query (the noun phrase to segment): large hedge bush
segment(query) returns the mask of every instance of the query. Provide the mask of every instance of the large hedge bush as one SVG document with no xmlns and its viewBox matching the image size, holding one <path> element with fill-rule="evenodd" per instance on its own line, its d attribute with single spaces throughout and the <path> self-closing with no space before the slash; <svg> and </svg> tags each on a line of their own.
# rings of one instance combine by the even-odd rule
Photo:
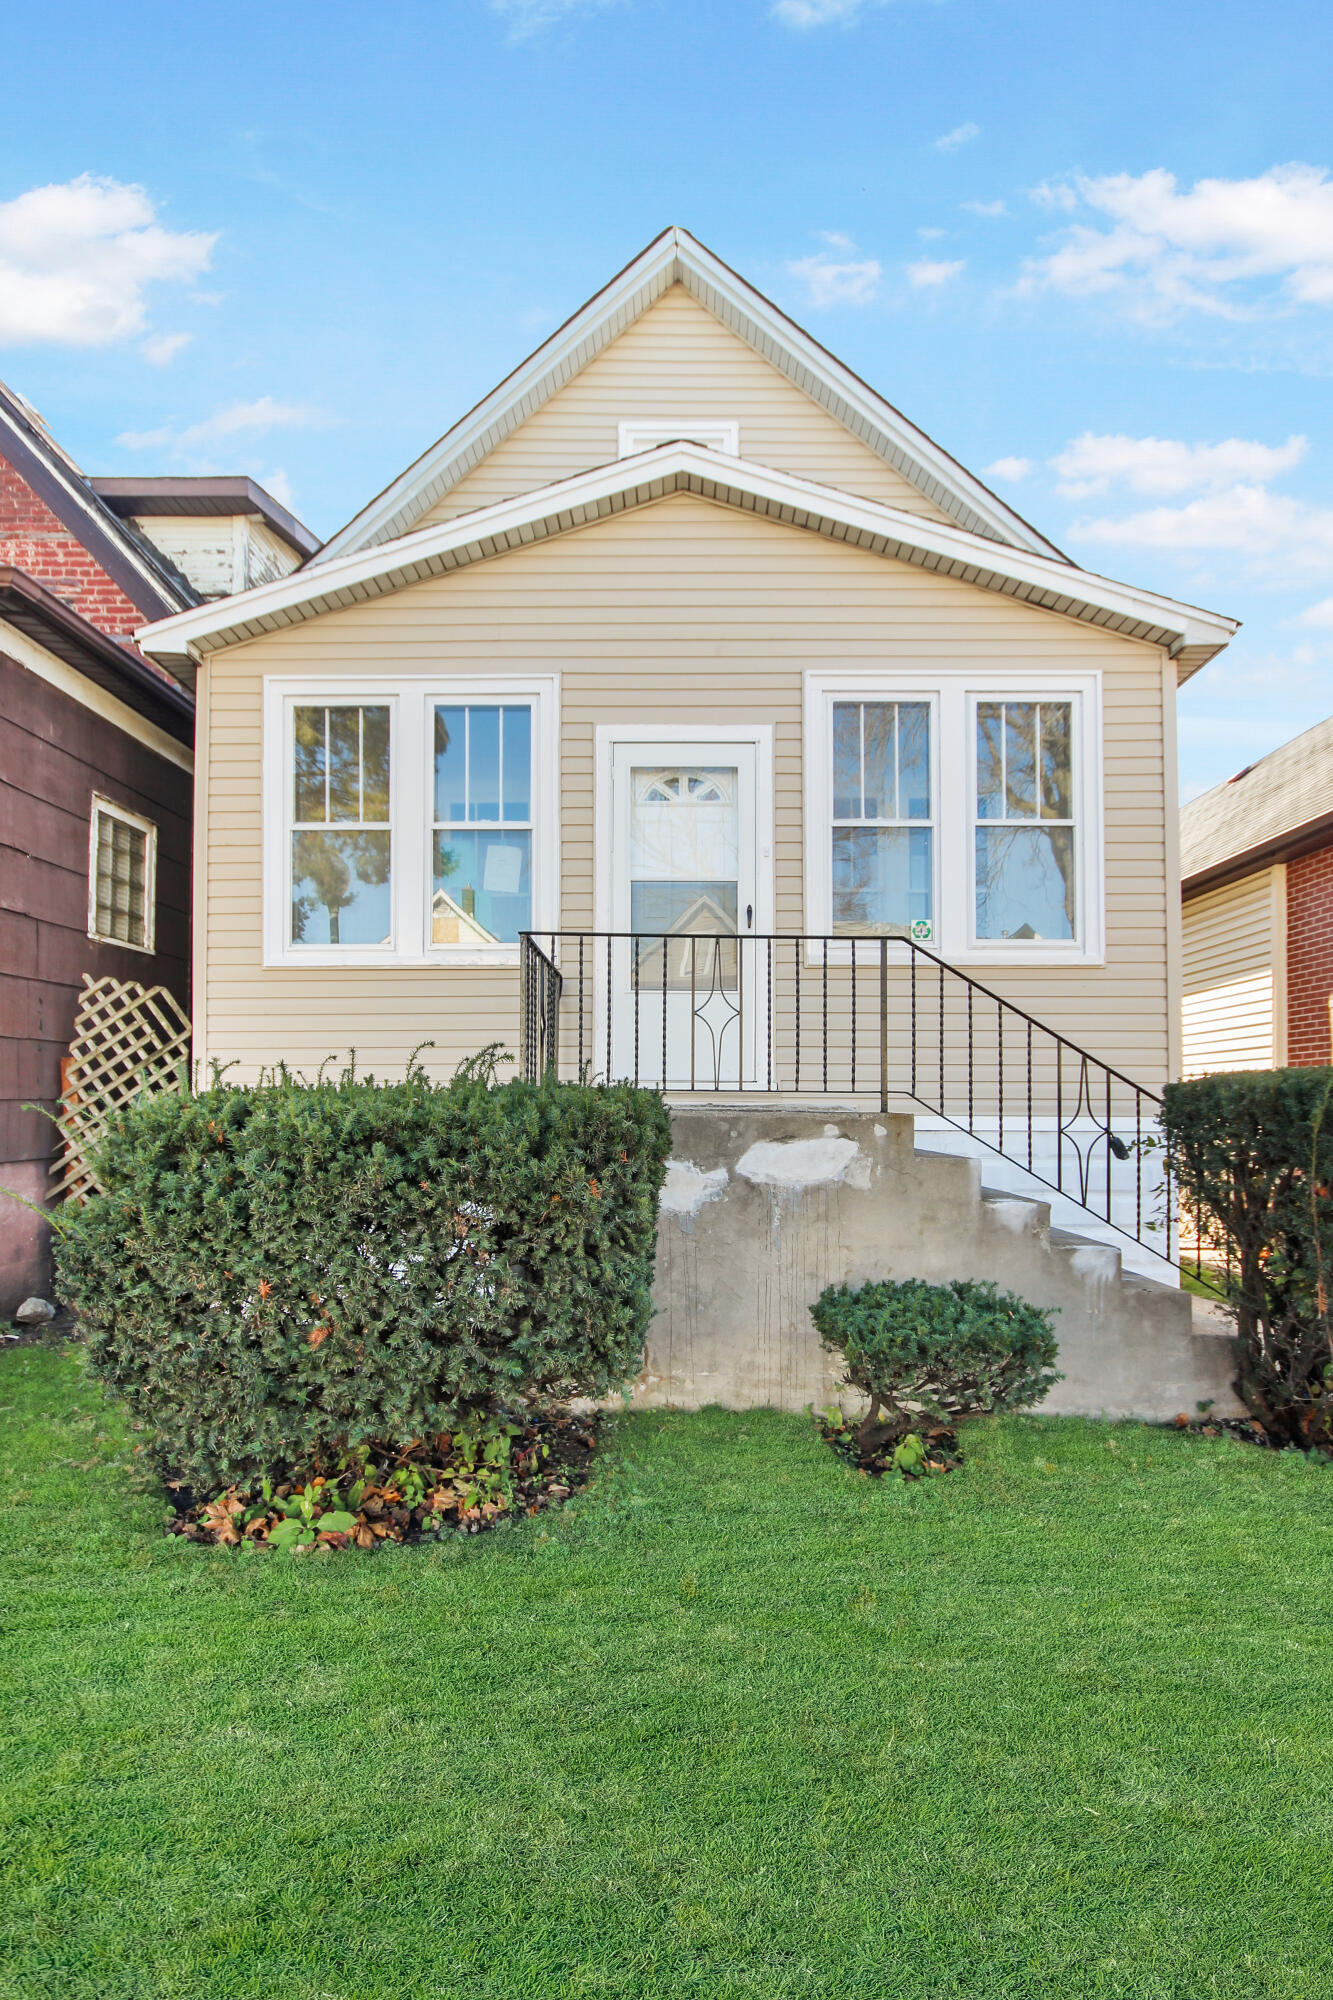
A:
<svg viewBox="0 0 1333 2000">
<path fill-rule="evenodd" d="M 1032 1404 L 1045 1396 L 1059 1377 L 1054 1368 L 1057 1351 L 1051 1313 L 985 1282 L 959 1281 L 939 1286 L 917 1280 L 885 1281 L 827 1288 L 810 1310 L 824 1347 L 844 1357 L 847 1382 L 869 1398 L 869 1410 L 857 1434 L 863 1448 L 877 1447 L 907 1433 L 925 1417 L 940 1422 Z"/>
<path fill-rule="evenodd" d="M 418 1070 L 392 1086 L 353 1079 L 164 1093 L 134 1105 L 111 1124 L 98 1163 L 106 1194 L 69 1216 L 58 1249 L 58 1290 L 87 1333 L 93 1366 L 146 1432 L 157 1468 L 201 1491 L 328 1459 L 364 1441 L 399 1445 L 536 1394 L 607 1394 L 638 1369 L 648 1323 L 658 1198 L 669 1142 L 668 1113 L 657 1094 L 628 1087 L 489 1082 L 476 1072 L 435 1087 Z"/>
<path fill-rule="evenodd" d="M 1254 1416 L 1280 1441 L 1333 1448 L 1333 1331 L 1329 1295 L 1333 1254 L 1333 1068 L 1310 1067 L 1204 1076 L 1166 1088 L 1163 1121 L 1172 1180 L 1187 1222 L 1198 1221 L 1201 1243 L 1221 1264 L 1239 1335 L 1238 1392 Z"/>
</svg>

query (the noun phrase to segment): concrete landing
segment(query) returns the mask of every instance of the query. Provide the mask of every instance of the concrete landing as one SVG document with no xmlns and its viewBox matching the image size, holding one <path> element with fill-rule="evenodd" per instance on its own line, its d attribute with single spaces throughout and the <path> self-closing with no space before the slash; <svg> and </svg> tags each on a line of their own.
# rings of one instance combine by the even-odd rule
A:
<svg viewBox="0 0 1333 2000">
<path fill-rule="evenodd" d="M 1190 1295 L 1125 1271 L 1116 1248 L 1052 1227 L 1046 1202 L 984 1190 L 979 1160 L 916 1150 L 913 1117 L 756 1109 L 692 1109 L 673 1111 L 673 1155 L 662 1197 L 653 1322 L 644 1372 L 632 1390 L 636 1406 L 800 1408 L 836 1399 L 839 1387 L 835 1359 L 823 1352 L 808 1311 L 826 1284 L 892 1277 L 990 1279 L 1036 1304 L 1053 1308 L 1064 1377 L 1041 1408 L 1052 1413 L 1167 1419 L 1210 1399 L 1217 1414 L 1242 1413 L 1231 1387 L 1233 1342 L 1214 1330 L 1195 1332 Z"/>
</svg>

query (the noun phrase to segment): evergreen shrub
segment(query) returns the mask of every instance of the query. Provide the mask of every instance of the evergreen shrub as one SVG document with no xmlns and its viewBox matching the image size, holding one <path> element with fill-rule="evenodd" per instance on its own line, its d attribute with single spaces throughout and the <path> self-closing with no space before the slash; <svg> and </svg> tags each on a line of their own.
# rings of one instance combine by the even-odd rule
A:
<svg viewBox="0 0 1333 2000">
<path fill-rule="evenodd" d="M 1239 1341 L 1238 1392 L 1254 1417 L 1279 1441 L 1333 1448 L 1333 1332 L 1329 1296 L 1333 1228 L 1333 1069 L 1323 1066 L 1210 1075 L 1166 1087 L 1162 1121 L 1171 1179 L 1186 1222 L 1198 1224 L 1201 1245 L 1227 1270 L 1226 1294 L 1236 1316 Z"/>
<path fill-rule="evenodd" d="M 1029 1405 L 1044 1397 L 1059 1377 L 1054 1367 L 1058 1349 L 1052 1330 L 1052 1314 L 984 1282 L 960 1281 L 938 1286 L 917 1280 L 884 1280 L 854 1288 L 844 1285 L 827 1288 L 810 1310 L 824 1347 L 844 1357 L 846 1382 L 870 1398 L 869 1412 L 856 1434 L 862 1449 L 875 1448 L 916 1428 L 924 1418 L 947 1424 L 974 1415 Z"/>
<path fill-rule="evenodd" d="M 98 1162 L 106 1193 L 67 1215 L 58 1250 L 58 1290 L 86 1331 L 93 1367 L 144 1431 L 157 1469 L 201 1492 L 327 1462 L 366 1442 L 397 1447 L 535 1397 L 608 1394 L 637 1372 L 648 1327 L 659 1192 L 669 1145 L 669 1116 L 658 1094 L 633 1087 L 490 1081 L 485 1060 L 441 1087 L 416 1068 L 399 1084 L 342 1078 L 311 1085 L 280 1076 L 261 1085 L 163 1093 L 134 1104 L 111 1123 Z"/>
</svg>

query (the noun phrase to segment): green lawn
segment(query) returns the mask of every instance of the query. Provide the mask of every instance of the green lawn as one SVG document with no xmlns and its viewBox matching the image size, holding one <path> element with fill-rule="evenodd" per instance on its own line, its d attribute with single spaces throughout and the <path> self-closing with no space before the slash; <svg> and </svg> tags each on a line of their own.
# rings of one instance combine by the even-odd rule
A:
<svg viewBox="0 0 1333 2000">
<path fill-rule="evenodd" d="M 1306 1997 L 1333 1993 L 1332 1472 L 1296 1456 L 1130 1427 L 1044 1419 L 975 1427 L 962 1471 L 925 1486 L 868 1482 L 843 1468 L 802 1420 L 765 1413 L 620 1418 L 593 1487 L 560 1516 L 447 1547 L 308 1561 L 211 1551 L 163 1539 L 160 1499 L 132 1487 L 124 1438 L 72 1353 L 29 1347 L 0 1355 L 4 1892 L 0 1995 L 144 2000 L 525 2000 L 525 1996 L 928 1996 Z"/>
</svg>

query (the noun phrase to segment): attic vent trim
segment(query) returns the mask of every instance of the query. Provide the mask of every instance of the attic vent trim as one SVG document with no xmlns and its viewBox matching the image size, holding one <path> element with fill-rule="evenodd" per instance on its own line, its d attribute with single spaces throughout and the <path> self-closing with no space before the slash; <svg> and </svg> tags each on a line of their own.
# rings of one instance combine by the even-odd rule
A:
<svg viewBox="0 0 1333 2000">
<path fill-rule="evenodd" d="M 669 443 L 688 442 L 734 457 L 740 457 L 739 426 L 736 420 L 700 419 L 622 421 L 618 427 L 618 457 L 624 459 Z"/>
</svg>

